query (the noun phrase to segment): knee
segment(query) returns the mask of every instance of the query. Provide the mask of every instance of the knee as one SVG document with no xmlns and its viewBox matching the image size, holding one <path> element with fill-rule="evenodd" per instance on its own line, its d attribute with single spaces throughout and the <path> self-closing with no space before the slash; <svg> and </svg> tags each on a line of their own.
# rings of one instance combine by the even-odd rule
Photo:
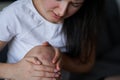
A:
<svg viewBox="0 0 120 80">
<path fill-rule="evenodd" d="M 120 75 L 118 76 L 113 76 L 104 78 L 104 80 L 120 80 Z"/>
</svg>

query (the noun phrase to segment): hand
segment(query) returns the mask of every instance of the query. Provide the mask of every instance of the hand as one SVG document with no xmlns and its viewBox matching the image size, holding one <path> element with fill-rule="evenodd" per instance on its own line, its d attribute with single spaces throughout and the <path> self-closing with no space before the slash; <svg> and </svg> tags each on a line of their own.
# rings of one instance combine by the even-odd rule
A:
<svg viewBox="0 0 120 80">
<path fill-rule="evenodd" d="M 58 48 L 53 47 L 54 48 L 55 52 L 55 55 L 53 59 L 52 58 L 52 63 L 56 64 L 56 68 L 59 72 L 61 69 L 62 63 L 61 65 L 62 58 L 62 54 Z M 49 43 L 47 42 L 45 42 L 41 45 L 46 46 L 51 46 L 52 47 Z"/>
<path fill-rule="evenodd" d="M 35 57 L 40 61 L 42 65 L 53 65 L 55 68 L 55 64 L 52 63 L 52 60 L 55 54 L 55 51 L 53 47 L 51 46 L 39 45 L 34 47 L 24 56 L 27 57 L 31 57 L 29 56 L 34 57 Z"/>
<path fill-rule="evenodd" d="M 25 56 L 33 56 L 38 58 L 44 65 L 48 65 L 53 64 L 53 65 L 57 67 L 55 68 L 59 71 L 60 71 L 61 65 L 62 55 L 59 49 L 52 46 L 47 42 L 44 42 L 42 45 L 38 46 L 35 47 L 30 50 Z"/>
<path fill-rule="evenodd" d="M 34 64 L 38 64 L 42 66 L 43 64 L 43 66 L 47 66 L 48 68 L 51 67 L 52 67 L 56 70 L 54 70 L 55 75 L 58 75 L 56 76 L 55 77 L 55 78 L 60 76 L 60 73 L 58 69 L 57 71 L 56 64 L 54 64 L 53 65 L 52 60 L 55 54 L 55 51 L 53 47 L 49 45 L 48 47 L 45 42 L 44 44 L 43 42 L 43 45 L 37 46 L 31 49 L 25 56 L 26 57 L 32 57 L 36 58 L 37 61 L 35 62 L 32 60 L 30 60 L 28 61 Z M 50 67 L 48 67 L 48 66 L 49 66 Z"/>
<path fill-rule="evenodd" d="M 14 68 L 13 66 L 13 70 L 12 74 L 13 72 L 12 79 L 15 80 L 56 80 L 56 78 L 54 78 L 59 76 L 55 74 L 55 68 L 53 67 L 48 66 L 40 65 L 38 61 L 35 57 L 24 57 L 21 61 L 15 64 L 13 64 Z M 37 64 L 33 64 L 32 62 L 36 63 Z"/>
<path fill-rule="evenodd" d="M 58 48 L 54 48 L 55 50 L 55 55 L 52 61 L 55 65 L 56 63 L 56 68 L 59 72 L 61 70 L 62 64 L 62 54 Z"/>
</svg>

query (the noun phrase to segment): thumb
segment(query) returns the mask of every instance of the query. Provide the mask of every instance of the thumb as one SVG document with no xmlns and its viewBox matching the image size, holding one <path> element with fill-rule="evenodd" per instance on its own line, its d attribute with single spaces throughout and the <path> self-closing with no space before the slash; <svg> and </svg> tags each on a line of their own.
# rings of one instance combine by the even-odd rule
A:
<svg viewBox="0 0 120 80">
<path fill-rule="evenodd" d="M 42 64 L 40 60 L 36 57 L 32 56 L 31 56 L 24 57 L 27 59 L 25 60 L 34 64 Z"/>
<path fill-rule="evenodd" d="M 52 46 L 48 43 L 50 42 L 45 41 L 47 42 L 43 42 L 42 45 L 45 46 Z"/>
</svg>

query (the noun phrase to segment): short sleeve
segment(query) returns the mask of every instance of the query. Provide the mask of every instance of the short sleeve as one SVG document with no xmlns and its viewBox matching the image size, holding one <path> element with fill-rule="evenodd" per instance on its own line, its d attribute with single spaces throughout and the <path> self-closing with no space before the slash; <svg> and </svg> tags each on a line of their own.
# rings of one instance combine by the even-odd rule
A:
<svg viewBox="0 0 120 80">
<path fill-rule="evenodd" d="M 13 10 L 10 8 L 5 8 L 4 10 L 0 12 L 0 40 L 3 41 L 8 41 L 12 39 L 15 35 L 16 33 L 15 29 L 15 25 L 13 25 L 14 21 L 14 15 L 13 17 L 14 13 Z"/>
</svg>

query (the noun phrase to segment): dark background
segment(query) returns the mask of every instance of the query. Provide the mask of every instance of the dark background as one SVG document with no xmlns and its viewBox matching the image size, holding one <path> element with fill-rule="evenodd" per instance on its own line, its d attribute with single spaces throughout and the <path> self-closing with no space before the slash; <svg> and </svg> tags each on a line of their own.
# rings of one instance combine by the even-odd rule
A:
<svg viewBox="0 0 120 80">
<path fill-rule="evenodd" d="M 14 0 L 0 0 L 0 2 L 11 1 L 16 1 Z"/>
</svg>

